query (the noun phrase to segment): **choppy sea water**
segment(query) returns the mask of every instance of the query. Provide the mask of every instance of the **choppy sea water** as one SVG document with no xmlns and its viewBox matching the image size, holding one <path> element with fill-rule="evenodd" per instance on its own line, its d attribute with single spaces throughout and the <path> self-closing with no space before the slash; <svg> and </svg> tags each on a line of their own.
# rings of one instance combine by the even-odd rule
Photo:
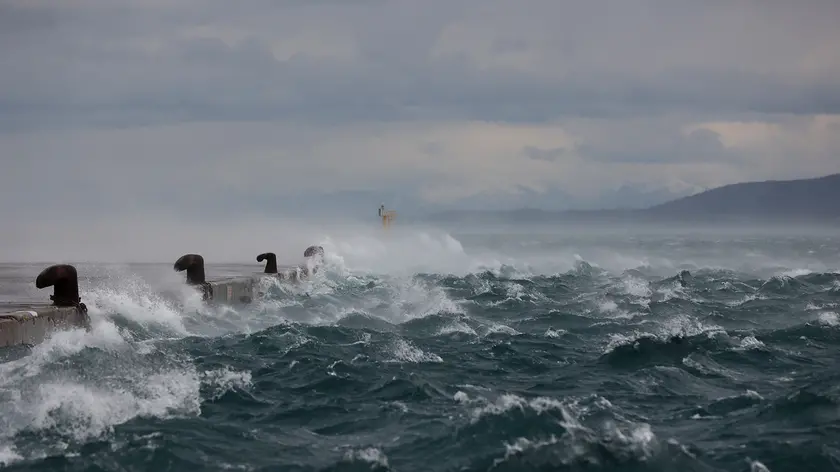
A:
<svg viewBox="0 0 840 472">
<path fill-rule="evenodd" d="M 445 233 L 396 231 L 384 238 L 349 234 L 324 239 L 328 267 L 314 279 L 294 287 L 266 282 L 267 298 L 248 308 L 226 309 L 205 307 L 168 264 L 105 265 L 79 264 L 83 299 L 92 315 L 93 329 L 62 332 L 36 347 L 7 350 L 0 355 L 0 461 L 6 470 L 123 471 L 153 470 L 335 471 L 344 470 L 445 471 L 824 471 L 840 469 L 840 233 L 796 235 L 759 233 L 565 234 L 560 230 L 547 234 L 450 235 Z M 0 300 L 45 300 L 32 283 L 43 265 L 0 265 Z M 260 270 L 258 263 L 207 267 L 208 277 Z"/>
</svg>

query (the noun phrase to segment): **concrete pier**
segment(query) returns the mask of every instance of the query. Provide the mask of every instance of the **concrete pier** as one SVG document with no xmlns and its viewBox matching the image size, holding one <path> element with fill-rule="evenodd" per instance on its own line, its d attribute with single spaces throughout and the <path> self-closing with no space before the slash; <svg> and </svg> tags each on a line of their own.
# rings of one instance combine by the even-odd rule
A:
<svg viewBox="0 0 840 472">
<path fill-rule="evenodd" d="M 179 272 L 186 271 L 186 283 L 194 287 L 202 293 L 202 299 L 206 301 L 231 305 L 236 304 L 247 304 L 252 302 L 255 297 L 255 288 L 257 281 L 256 277 L 248 276 L 235 277 L 211 281 L 206 280 L 203 257 L 198 254 L 187 254 L 180 257 L 174 264 L 174 270 Z"/>
<path fill-rule="evenodd" d="M 214 303 L 230 305 L 241 304 L 249 304 L 255 299 L 263 295 L 258 289 L 260 279 L 264 277 L 277 277 L 280 281 L 297 282 L 310 276 L 310 270 L 307 265 L 277 267 L 276 254 L 269 252 L 258 254 L 256 261 L 266 263 L 263 272 L 209 281 L 205 277 L 204 258 L 198 254 L 187 254 L 180 257 L 174 264 L 174 270 L 180 272 L 186 272 L 186 283 L 194 287 L 202 293 L 203 300 Z M 319 246 L 311 246 L 304 251 L 304 257 L 312 262 L 312 273 L 316 272 L 323 262 L 323 248 Z"/>
<path fill-rule="evenodd" d="M 53 304 L 0 304 L 0 348 L 18 345 L 32 345 L 40 343 L 56 330 L 77 327 L 89 328 L 90 322 L 86 307 L 79 297 L 77 271 L 72 265 L 54 265 L 43 270 L 36 278 L 36 287 L 40 289 L 54 286 L 54 293 L 50 298 Z"/>
<path fill-rule="evenodd" d="M 278 268 L 276 261 L 276 255 L 270 252 L 264 253 L 257 256 L 257 262 L 267 261 L 263 272 L 266 274 L 275 274 L 282 281 L 297 282 L 310 276 L 310 265 L 311 265 L 313 274 L 317 272 L 323 263 L 324 249 L 320 246 L 310 246 L 304 252 L 304 258 L 313 264 L 292 265 Z"/>
</svg>

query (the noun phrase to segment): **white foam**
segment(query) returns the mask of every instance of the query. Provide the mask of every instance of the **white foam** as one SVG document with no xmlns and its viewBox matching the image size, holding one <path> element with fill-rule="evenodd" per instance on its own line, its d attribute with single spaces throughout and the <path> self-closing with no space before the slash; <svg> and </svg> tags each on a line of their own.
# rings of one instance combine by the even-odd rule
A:
<svg viewBox="0 0 840 472">
<path fill-rule="evenodd" d="M 573 417 L 567 405 L 560 401 L 549 397 L 539 397 L 528 400 L 520 396 L 513 394 L 503 394 L 492 401 L 480 396 L 475 398 L 470 398 L 465 392 L 459 391 L 455 394 L 454 399 L 460 403 L 465 404 L 473 404 L 480 405 L 473 408 L 470 412 L 471 423 L 475 423 L 485 416 L 490 415 L 500 415 L 505 413 L 514 409 L 522 410 L 529 409 L 535 412 L 539 415 L 552 410 L 558 410 L 569 422 L 576 422 Z"/>
<path fill-rule="evenodd" d="M 390 345 L 391 351 L 395 358 L 392 362 L 423 363 L 429 362 L 434 363 L 439 363 L 443 362 L 442 358 L 436 354 L 426 352 L 406 340 L 401 338 L 398 338 Z"/>
<path fill-rule="evenodd" d="M 523 437 L 519 437 L 512 443 L 504 442 L 505 452 L 502 458 L 494 460 L 493 467 L 497 467 L 512 458 L 519 457 L 528 450 L 538 450 L 545 447 L 556 445 L 561 441 L 556 435 L 552 434 L 548 438 L 533 440 Z"/>
<path fill-rule="evenodd" d="M 840 326 L 840 315 L 835 312 L 823 312 L 818 315 L 818 321 L 821 325 L 825 326 L 834 327 Z"/>
<path fill-rule="evenodd" d="M 14 447 L 9 445 L 0 445 L 0 465 L 4 466 L 8 466 L 24 458 L 17 453 Z"/>
<path fill-rule="evenodd" d="M 210 385 L 213 397 L 233 388 L 246 388 L 250 381 L 250 373 L 224 369 L 202 373 L 190 361 L 165 351 L 165 339 L 181 338 L 187 330 L 182 315 L 172 302 L 155 295 L 149 286 L 130 278 L 110 277 L 99 287 L 81 293 L 91 316 L 91 330 L 73 329 L 57 331 L 43 342 L 34 346 L 28 356 L 0 364 L 0 461 L 21 460 L 21 452 L 14 449 L 14 438 L 23 431 L 56 434 L 68 440 L 84 441 L 111 433 L 114 427 L 138 417 L 166 418 L 200 413 L 202 384 Z M 137 342 L 129 330 L 118 326 L 118 318 L 160 330 L 151 341 Z M 26 455 L 50 454 L 67 446 L 60 440 L 43 443 L 40 451 L 27 451 Z M 90 356 L 97 357 L 94 364 Z"/>
<path fill-rule="evenodd" d="M 755 300 L 765 300 L 769 297 L 761 294 L 750 294 L 745 296 L 740 300 L 729 301 L 725 303 L 731 307 L 737 307 Z"/>
<path fill-rule="evenodd" d="M 647 281 L 636 277 L 626 277 L 622 279 L 622 287 L 627 294 L 640 298 L 648 299 L 652 295 L 652 291 Z"/>
<path fill-rule="evenodd" d="M 630 330 L 624 333 L 616 333 L 610 334 L 603 352 L 606 354 L 623 345 L 628 345 L 646 337 L 656 339 L 662 342 L 666 342 L 672 337 L 677 335 L 689 337 L 701 334 L 705 334 L 710 338 L 719 334 L 726 334 L 726 331 L 721 327 L 717 325 L 704 323 L 686 315 L 676 315 L 661 322 L 657 322 L 653 325 L 657 328 L 649 332 L 648 331 Z"/>
<path fill-rule="evenodd" d="M 764 343 L 753 336 L 747 336 L 740 340 L 740 345 L 735 350 L 761 350 L 766 349 L 766 345 Z"/>
<path fill-rule="evenodd" d="M 783 277 L 790 278 L 795 278 L 801 276 L 812 274 L 815 272 L 811 269 L 803 268 L 796 268 L 784 271 L 779 274 Z"/>
<path fill-rule="evenodd" d="M 606 313 L 613 313 L 618 311 L 618 307 L 617 303 L 611 300 L 605 300 L 598 304 L 598 308 L 601 312 Z"/>
<path fill-rule="evenodd" d="M 768 468 L 762 463 L 756 460 L 752 460 L 748 459 L 748 461 L 750 465 L 750 472 L 770 472 L 770 469 Z"/>
<path fill-rule="evenodd" d="M 356 449 L 350 450 L 345 453 L 345 460 L 352 461 L 359 461 L 381 466 L 387 468 L 389 468 L 387 456 L 379 449 L 375 447 L 369 447 L 362 449 Z"/>
<path fill-rule="evenodd" d="M 474 329 L 468 325 L 462 322 L 458 321 L 454 321 L 446 325 L 445 325 L 438 330 L 436 334 L 438 336 L 450 334 L 455 333 L 462 333 L 477 337 L 478 333 Z"/>
<path fill-rule="evenodd" d="M 250 371 L 236 371 L 227 366 L 226 367 L 206 372 L 201 376 L 203 382 L 210 385 L 213 389 L 212 399 L 217 399 L 233 388 L 237 388 L 244 389 L 252 386 L 252 379 Z"/>
<path fill-rule="evenodd" d="M 656 437 L 649 424 L 643 423 L 638 424 L 632 424 L 626 433 L 620 429 L 614 424 L 608 424 L 608 429 L 607 434 L 614 440 L 634 452 L 637 457 L 644 459 L 650 459 L 657 451 L 657 445 Z"/>
<path fill-rule="evenodd" d="M 580 456 L 587 453 L 587 448 L 583 447 L 583 443 L 597 440 L 597 433 L 581 423 L 580 418 L 587 416 L 593 410 L 614 413 L 615 406 L 605 398 L 595 395 L 582 399 L 567 399 L 561 400 L 548 397 L 538 397 L 527 399 L 517 395 L 505 393 L 492 400 L 480 395 L 471 397 L 463 391 L 457 391 L 453 398 L 462 407 L 468 407 L 470 424 L 475 424 L 486 416 L 503 416 L 512 411 L 531 412 L 539 416 L 551 412 L 559 412 L 560 418 L 557 422 L 565 431 L 562 436 L 552 435 L 546 438 L 531 439 L 523 437 L 517 438 L 513 443 L 505 442 L 504 456 L 494 461 L 495 466 L 527 451 L 557 444 L 562 442 L 567 446 L 561 449 L 572 456 Z M 658 446 L 656 437 L 648 423 L 635 423 L 622 419 L 622 415 L 615 415 L 624 424 L 621 428 L 613 421 L 607 421 L 601 434 L 609 448 L 622 448 L 630 451 L 637 457 L 644 460 L 656 454 Z"/>
<path fill-rule="evenodd" d="M 149 288 L 135 285 L 120 289 L 111 287 L 99 287 L 85 294 L 86 305 L 92 318 L 100 318 L 110 316 L 116 313 L 132 321 L 145 326 L 156 325 L 161 326 L 178 335 L 187 335 L 188 332 L 183 323 L 182 315 L 173 303 L 153 294 Z"/>
<path fill-rule="evenodd" d="M 568 333 L 566 330 L 562 329 L 556 329 L 548 328 L 544 334 L 545 337 L 558 339 L 562 337 Z"/>
<path fill-rule="evenodd" d="M 327 236 L 319 243 L 324 247 L 328 263 L 338 266 L 351 273 L 375 273 L 397 275 L 411 275 L 421 272 L 436 273 L 463 272 L 465 268 L 477 266 L 481 262 L 466 255 L 460 242 L 446 233 L 416 232 L 395 230 L 384 234 L 360 233 L 338 237 Z"/>
<path fill-rule="evenodd" d="M 504 334 L 512 336 L 517 336 L 521 334 L 520 332 L 513 328 L 503 324 L 494 322 L 488 322 L 483 325 L 486 330 L 485 336 L 492 334 Z"/>
<path fill-rule="evenodd" d="M 632 313 L 626 310 L 620 309 L 618 305 L 614 300 L 605 299 L 604 300 L 597 302 L 597 308 L 600 314 L 606 315 L 609 319 L 630 319 L 635 317 L 638 313 Z M 647 305 L 646 300 L 640 304 Z"/>
<path fill-rule="evenodd" d="M 34 393 L 33 403 L 28 403 L 23 411 L 27 420 L 26 427 L 41 430 L 56 430 L 77 440 L 84 440 L 110 431 L 115 426 L 136 417 L 152 416 L 164 418 L 177 414 L 198 414 L 200 410 L 199 383 L 196 374 L 188 370 L 169 370 L 132 382 L 127 386 L 91 385 L 69 380 L 41 383 Z"/>
</svg>

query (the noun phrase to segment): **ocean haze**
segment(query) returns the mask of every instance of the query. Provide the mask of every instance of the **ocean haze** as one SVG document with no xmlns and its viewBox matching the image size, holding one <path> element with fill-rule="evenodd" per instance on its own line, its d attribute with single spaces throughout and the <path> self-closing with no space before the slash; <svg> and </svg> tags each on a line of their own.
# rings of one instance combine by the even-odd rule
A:
<svg viewBox="0 0 840 472">
<path fill-rule="evenodd" d="M 812 179 L 804 179 L 738 183 L 712 189 L 642 208 L 617 208 L 613 209 L 552 211 L 538 208 L 519 208 L 511 210 L 480 211 L 456 210 L 431 214 L 428 219 L 452 227 L 462 224 L 492 224 L 501 225 L 520 224 L 573 225 L 586 224 L 600 226 L 614 224 L 637 226 L 654 225 L 659 228 L 673 226 L 702 227 L 707 224 L 717 228 L 742 227 L 801 225 L 798 230 L 807 232 L 804 227 L 836 227 L 840 220 L 840 173 Z"/>
<path fill-rule="evenodd" d="M 535 208 L 482 209 L 434 210 L 409 199 L 367 191 L 339 192 L 327 197 L 298 198 L 276 201 L 267 198 L 255 207 L 244 207 L 219 195 L 214 197 L 218 203 L 211 208 L 194 207 L 191 212 L 134 212 L 97 223 L 70 215 L 19 224 L 9 235 L 0 251 L 0 259 L 7 262 L 66 261 L 132 262 L 174 260 L 181 254 L 199 251 L 220 262 L 243 262 L 264 251 L 275 251 L 281 260 L 297 261 L 303 249 L 326 234 L 377 234 L 381 229 L 375 198 L 393 197 L 385 207 L 397 210 L 396 226 L 409 231 L 507 231 L 513 228 L 521 232 L 548 226 L 561 232 L 578 231 L 614 232 L 676 229 L 693 231 L 766 228 L 798 231 L 805 234 L 837 227 L 840 217 L 840 173 L 813 179 L 740 183 L 708 190 L 648 207 L 589 210 L 555 210 Z M 329 199 L 337 204 L 328 211 L 319 211 Z M 60 226 L 60 237 L 53 231 Z"/>
<path fill-rule="evenodd" d="M 0 217 L 25 238 L 26 225 L 70 217 L 91 227 L 130 214 L 152 221 L 185 214 L 220 224 L 251 212 L 275 218 L 352 213 L 362 218 L 383 202 L 409 213 L 441 210 L 534 207 L 550 210 L 640 208 L 731 183 L 821 176 L 838 172 L 840 145 L 840 64 L 837 1 L 812 0 L 790 4 L 752 0 L 735 3 L 643 0 L 611 1 L 598 5 L 583 0 L 507 2 L 475 0 L 441 1 L 255 2 L 236 6 L 224 1 L 145 2 L 128 0 L 34 1 L 0 1 L 0 67 Z"/>
</svg>

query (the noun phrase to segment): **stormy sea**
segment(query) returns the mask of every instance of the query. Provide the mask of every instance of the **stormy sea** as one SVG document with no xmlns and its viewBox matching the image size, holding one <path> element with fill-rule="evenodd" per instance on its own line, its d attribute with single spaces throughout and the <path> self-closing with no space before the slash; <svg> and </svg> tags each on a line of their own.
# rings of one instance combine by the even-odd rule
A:
<svg viewBox="0 0 840 472">
<path fill-rule="evenodd" d="M 11 471 L 628 471 L 840 471 L 840 231 L 799 229 L 566 231 L 562 228 L 513 231 L 451 231 L 396 228 L 386 234 L 347 234 L 323 236 L 326 264 L 313 278 L 292 286 L 263 279 L 264 298 L 246 307 L 207 307 L 169 263 L 78 264 L 82 298 L 92 318 L 92 328 L 59 332 L 40 345 L 7 349 L 0 354 L 0 469 Z M 34 287 L 34 278 L 46 264 L 0 264 L 0 301 L 45 301 L 49 294 Z M 255 260 L 220 266 L 206 253 L 208 278 L 261 271 Z"/>
</svg>

